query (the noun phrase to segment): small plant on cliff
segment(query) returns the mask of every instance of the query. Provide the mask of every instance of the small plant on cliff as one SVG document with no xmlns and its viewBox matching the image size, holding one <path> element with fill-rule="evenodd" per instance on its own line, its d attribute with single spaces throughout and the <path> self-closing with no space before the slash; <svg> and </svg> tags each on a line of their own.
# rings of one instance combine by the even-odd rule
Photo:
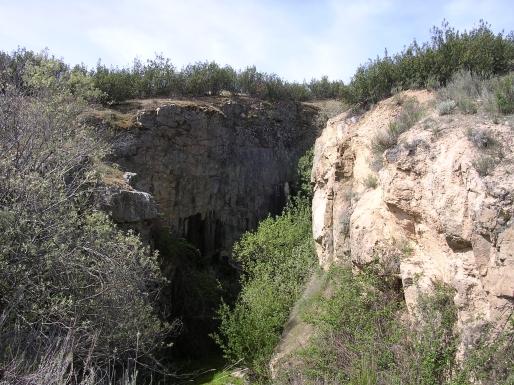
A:
<svg viewBox="0 0 514 385">
<path fill-rule="evenodd" d="M 378 185 L 378 178 L 374 175 L 370 173 L 370 174 L 367 175 L 363 182 L 366 187 L 371 189 L 375 189 Z"/>
<path fill-rule="evenodd" d="M 440 102 L 437 106 L 437 110 L 440 116 L 441 115 L 446 115 L 451 114 L 454 110 L 456 106 L 456 103 L 452 100 L 445 100 Z"/>
<path fill-rule="evenodd" d="M 423 111 L 418 102 L 414 99 L 408 99 L 403 105 L 403 107 L 398 117 L 391 122 L 386 130 L 377 132 L 371 142 L 372 150 L 377 154 L 382 154 L 384 151 L 397 145 L 399 136 L 411 128 L 421 118 Z"/>
</svg>

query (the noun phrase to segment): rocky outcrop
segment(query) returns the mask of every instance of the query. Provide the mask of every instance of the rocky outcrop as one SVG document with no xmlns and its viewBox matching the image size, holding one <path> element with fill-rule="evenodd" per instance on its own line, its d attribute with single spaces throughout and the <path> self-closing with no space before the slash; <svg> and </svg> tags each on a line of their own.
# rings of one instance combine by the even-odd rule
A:
<svg viewBox="0 0 514 385">
<path fill-rule="evenodd" d="M 123 175 L 123 181 L 117 185 L 109 184 L 104 183 L 104 187 L 99 196 L 103 210 L 109 213 L 114 221 L 123 228 L 136 230 L 146 242 L 152 244 L 150 235 L 152 224 L 159 219 L 159 208 L 153 196 L 146 192 L 133 189 L 130 182 L 136 174 L 128 172 Z"/>
<path fill-rule="evenodd" d="M 454 301 L 458 310 L 458 325 L 464 337 L 463 343 L 472 342 L 474 330 L 488 321 L 498 325 L 512 312 L 514 303 L 514 168 L 513 164 L 514 132 L 507 122 L 496 124 L 481 114 L 440 116 L 434 110 L 434 96 L 426 91 L 410 91 L 399 96 L 416 98 L 424 108 L 424 117 L 400 137 L 397 145 L 378 155 L 372 151 L 372 143 L 378 132 L 385 130 L 402 109 L 398 96 L 382 102 L 360 117 L 353 117 L 346 113 L 331 119 L 315 145 L 315 157 L 312 178 L 314 185 L 313 214 L 313 233 L 320 264 L 325 269 L 335 263 L 351 264 L 357 270 L 377 259 L 389 273 L 400 277 L 409 311 L 414 311 L 419 292 L 429 290 L 439 280 L 455 289 Z M 473 138 L 473 132 L 480 132 L 490 138 L 491 147 L 485 148 Z M 487 169 L 484 162 L 490 162 Z"/>
<path fill-rule="evenodd" d="M 268 215 L 278 213 L 282 210 L 290 190 L 294 188 L 296 164 L 299 158 L 313 143 L 321 128 L 318 117 L 318 108 L 303 104 L 290 102 L 270 103 L 241 97 L 186 101 L 162 101 L 157 107 L 145 108 L 137 113 L 135 127 L 120 131 L 114 149 L 114 160 L 124 169 L 137 173 L 131 182 L 136 189 L 150 193 L 157 201 L 164 222 L 176 236 L 187 238 L 207 256 L 229 256 L 232 245 L 244 231 L 255 228 L 259 220 Z M 124 215 L 132 216 L 130 208 L 126 201 L 131 193 L 127 192 L 118 197 L 116 205 L 123 206 Z"/>
</svg>

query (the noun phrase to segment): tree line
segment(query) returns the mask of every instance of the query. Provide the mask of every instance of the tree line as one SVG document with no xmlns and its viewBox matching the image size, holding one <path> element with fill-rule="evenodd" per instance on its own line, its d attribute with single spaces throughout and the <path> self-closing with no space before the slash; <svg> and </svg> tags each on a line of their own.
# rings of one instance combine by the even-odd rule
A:
<svg viewBox="0 0 514 385">
<path fill-rule="evenodd" d="M 37 53 L 21 48 L 11 53 L 0 52 L 0 72 L 7 76 L 21 88 L 30 90 L 30 84 L 26 83 L 21 75 L 28 69 L 39 73 L 39 79 L 45 77 L 51 82 L 65 83 L 76 93 L 82 93 L 91 100 L 103 103 L 115 103 L 130 99 L 156 97 L 181 97 L 218 96 L 222 91 L 234 94 L 242 94 L 268 100 L 293 100 L 332 99 L 341 97 L 344 85 L 342 81 L 331 81 L 325 76 L 318 80 L 313 78 L 309 83 L 288 82 L 276 75 L 260 72 L 253 66 L 237 71 L 229 65 L 221 66 L 214 62 L 199 62 L 177 69 L 168 58 L 159 55 L 144 62 L 136 58 L 131 66 L 121 67 L 108 67 L 99 61 L 95 69 L 89 69 L 84 65 L 70 66 L 46 52 Z"/>
<path fill-rule="evenodd" d="M 216 96 L 223 92 L 246 95 L 267 100 L 291 100 L 302 101 L 318 99 L 340 99 L 349 105 L 358 105 L 366 107 L 392 95 L 396 91 L 415 88 L 435 88 L 446 85 L 455 73 L 465 70 L 484 78 L 507 73 L 514 70 L 514 33 L 494 33 L 489 24 L 481 20 L 478 26 L 468 31 L 460 32 L 444 21 L 441 27 L 432 27 L 430 41 L 419 44 L 415 40 L 402 51 L 391 56 L 387 53 L 360 66 L 347 85 L 341 80 L 329 80 L 326 76 L 306 82 L 288 82 L 277 75 L 258 71 L 254 65 L 239 71 L 228 65 L 222 66 L 214 62 L 198 62 L 179 69 L 169 59 L 159 55 L 145 62 L 136 58 L 131 66 L 119 67 L 108 67 L 99 61 L 95 68 L 89 70 L 84 64 L 71 67 L 47 52 L 35 53 L 21 48 L 11 53 L 0 52 L 0 74 L 8 75 L 20 88 L 30 88 L 21 75 L 27 67 L 39 81 L 64 84 L 75 93 L 80 93 L 90 100 L 106 103 L 115 103 L 130 99 L 156 97 L 194 97 L 210 95 Z"/>
</svg>

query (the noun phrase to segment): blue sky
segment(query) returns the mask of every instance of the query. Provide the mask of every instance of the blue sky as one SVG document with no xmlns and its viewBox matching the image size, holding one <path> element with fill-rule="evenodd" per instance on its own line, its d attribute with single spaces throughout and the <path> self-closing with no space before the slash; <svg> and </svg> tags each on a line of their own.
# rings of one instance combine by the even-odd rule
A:
<svg viewBox="0 0 514 385">
<path fill-rule="evenodd" d="M 39 0 L 0 0 L 0 50 L 9 51 L 21 46 L 38 51 L 47 47 L 50 52 L 72 64 L 82 63 L 92 67 L 100 57 L 106 65 L 129 65 L 135 56 L 145 60 L 161 52 L 179 67 L 194 61 L 212 60 L 239 68 L 255 64 L 260 71 L 273 72 L 289 80 L 306 80 L 326 74 L 332 79 L 349 80 L 358 65 L 388 49 L 391 54 L 400 50 L 415 38 L 419 41 L 427 41 L 431 25 L 440 25 L 444 18 L 460 30 L 472 28 L 481 19 L 488 21 L 495 31 L 510 31 L 514 29 L 514 0 L 498 0 L 396 1 L 392 0 L 352 1 L 320 0 L 316 1 L 226 0 L 151 0 L 147 1 L 125 0 Z"/>
</svg>

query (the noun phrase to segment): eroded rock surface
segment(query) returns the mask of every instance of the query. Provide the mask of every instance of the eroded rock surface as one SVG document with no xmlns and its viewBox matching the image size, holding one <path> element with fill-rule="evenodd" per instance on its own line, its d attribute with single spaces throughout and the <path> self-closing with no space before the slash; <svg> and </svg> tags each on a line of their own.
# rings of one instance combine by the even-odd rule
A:
<svg viewBox="0 0 514 385">
<path fill-rule="evenodd" d="M 104 183 L 103 191 L 99 194 L 102 208 L 111 215 L 112 219 L 122 228 L 136 230 L 145 242 L 152 244 L 151 236 L 150 236 L 152 225 L 159 219 L 159 208 L 153 196 L 147 192 L 135 190 L 130 184 L 132 178 L 137 175 L 128 171 L 123 177 L 124 180 L 116 185 L 108 185 Z"/>
<path fill-rule="evenodd" d="M 280 213 L 296 178 L 295 171 L 298 159 L 313 143 L 324 123 L 319 121 L 318 108 L 304 104 L 289 102 L 272 103 L 243 98 L 233 99 L 229 98 L 213 101 L 171 101 L 160 103 L 158 107 L 144 109 L 137 114 L 135 127 L 120 132 L 114 151 L 114 160 L 125 170 L 129 170 L 138 174 L 130 181 L 136 189 L 150 193 L 158 203 L 162 218 L 175 235 L 187 238 L 207 256 L 228 256 L 233 243 L 246 230 L 255 228 L 258 222 L 270 213 Z"/>
<path fill-rule="evenodd" d="M 416 98 L 424 108 L 424 118 L 399 137 L 399 144 L 377 156 L 372 150 L 372 140 L 380 130 L 385 130 L 401 110 L 397 97 L 384 101 L 362 116 L 351 118 L 348 112 L 330 120 L 315 146 L 315 157 L 312 178 L 315 188 L 313 203 L 313 232 L 320 264 L 325 269 L 335 263 L 351 264 L 356 270 L 378 258 L 384 267 L 401 278 L 408 308 L 414 311 L 419 292 L 429 290 L 439 280 L 455 288 L 454 300 L 458 310 L 458 325 L 466 342 L 473 339 L 473 330 L 488 321 L 501 326 L 501 320 L 512 312 L 514 301 L 514 169 L 513 165 L 514 131 L 505 121 L 497 125 L 481 114 L 440 116 L 434 111 L 434 96 L 426 91 L 408 91 L 402 96 Z M 495 148 L 484 150 L 470 139 L 470 130 L 483 130 L 495 138 Z M 498 163 L 488 175 L 480 175 L 478 162 L 489 155 Z M 369 181 L 376 177 L 376 187 Z"/>
</svg>

